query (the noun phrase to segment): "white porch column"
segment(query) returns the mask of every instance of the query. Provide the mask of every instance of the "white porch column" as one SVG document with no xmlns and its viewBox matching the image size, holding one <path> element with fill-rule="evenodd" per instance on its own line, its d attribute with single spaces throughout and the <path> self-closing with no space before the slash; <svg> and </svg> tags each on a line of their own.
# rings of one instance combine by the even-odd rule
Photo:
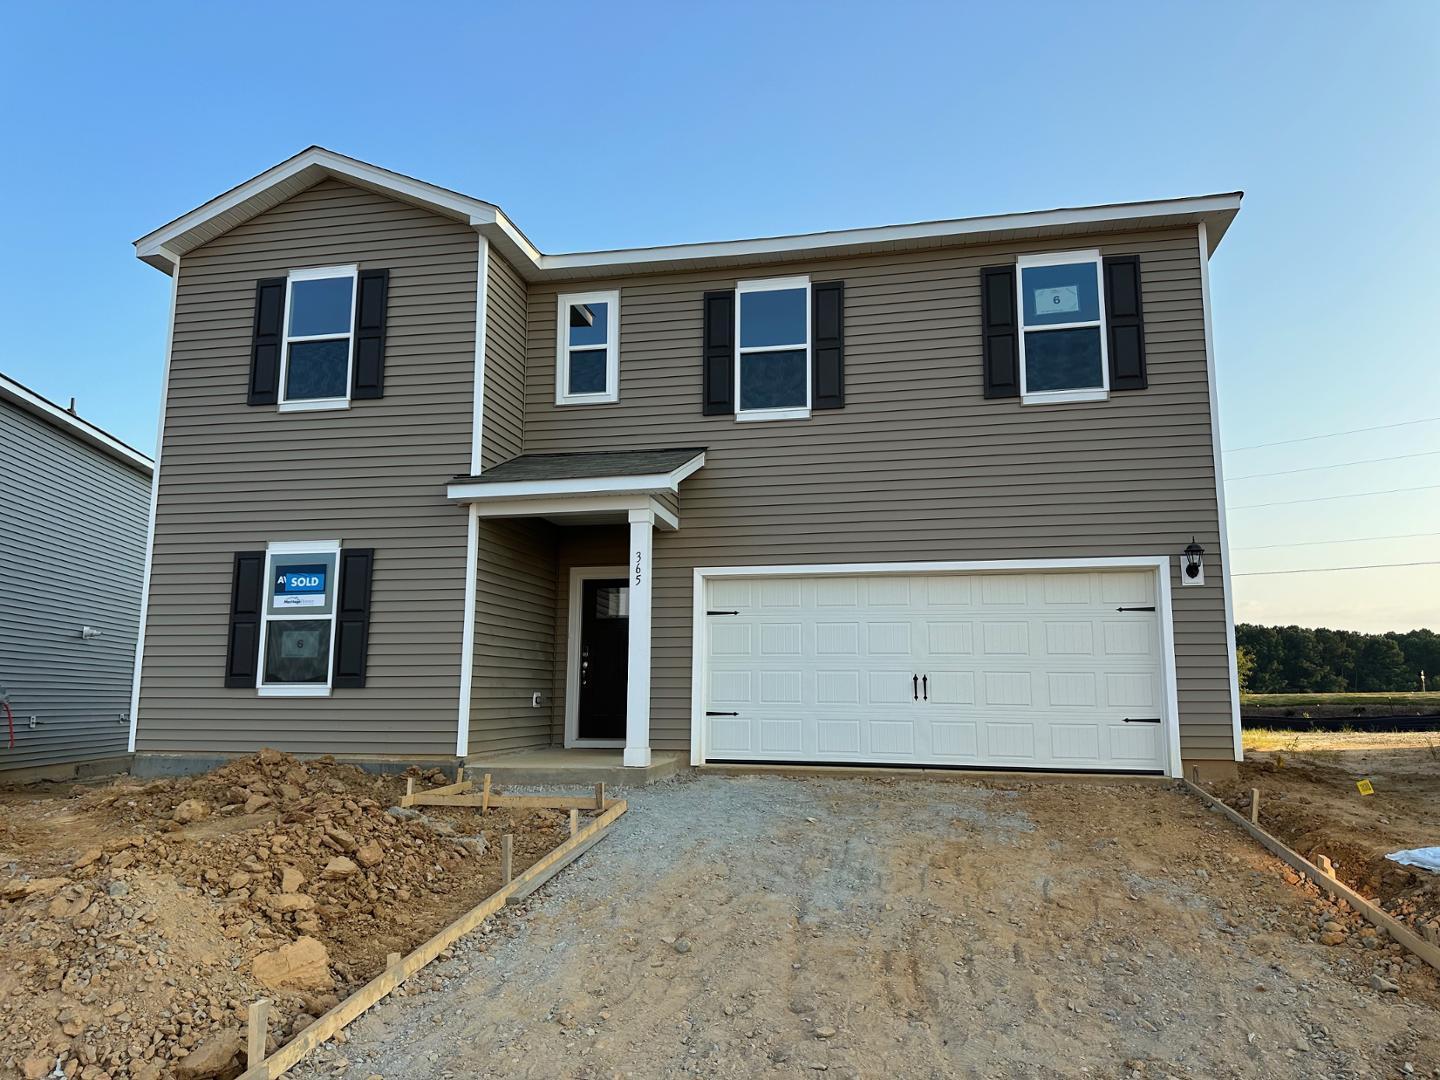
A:
<svg viewBox="0 0 1440 1080">
<path fill-rule="evenodd" d="M 626 767 L 648 767 L 652 762 L 649 742 L 651 673 L 652 540 L 655 517 L 652 509 L 628 510 L 630 543 L 627 565 L 629 593 L 626 732 L 623 763 Z"/>
</svg>

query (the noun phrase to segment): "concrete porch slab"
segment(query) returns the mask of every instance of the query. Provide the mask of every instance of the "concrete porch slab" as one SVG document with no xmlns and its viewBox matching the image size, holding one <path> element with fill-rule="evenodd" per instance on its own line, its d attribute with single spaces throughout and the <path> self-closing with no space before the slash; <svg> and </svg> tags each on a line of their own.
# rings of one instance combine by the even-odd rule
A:
<svg viewBox="0 0 1440 1080">
<path fill-rule="evenodd" d="M 610 787 L 630 787 L 647 786 L 674 775 L 687 764 L 686 754 L 676 751 L 652 751 L 652 764 L 644 768 L 628 768 L 623 765 L 623 751 L 619 749 L 569 749 L 554 747 L 469 756 L 465 762 L 466 778 L 477 782 L 484 773 L 490 773 L 494 784 L 549 786 L 591 786 L 601 782 Z"/>
</svg>

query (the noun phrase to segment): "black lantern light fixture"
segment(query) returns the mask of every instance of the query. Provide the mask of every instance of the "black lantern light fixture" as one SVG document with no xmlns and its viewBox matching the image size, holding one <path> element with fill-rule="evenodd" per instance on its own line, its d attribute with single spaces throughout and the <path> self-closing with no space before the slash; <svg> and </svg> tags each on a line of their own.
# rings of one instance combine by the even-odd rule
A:
<svg viewBox="0 0 1440 1080">
<path fill-rule="evenodd" d="M 1189 545 L 1184 549 L 1184 574 L 1182 584 L 1203 584 L 1203 566 L 1204 548 L 1198 544 L 1192 534 L 1192 539 Z"/>
</svg>

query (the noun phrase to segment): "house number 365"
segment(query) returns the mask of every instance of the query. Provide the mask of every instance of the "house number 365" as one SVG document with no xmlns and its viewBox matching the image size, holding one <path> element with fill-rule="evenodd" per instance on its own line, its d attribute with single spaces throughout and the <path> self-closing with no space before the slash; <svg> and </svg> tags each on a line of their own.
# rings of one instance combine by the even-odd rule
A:
<svg viewBox="0 0 1440 1080">
<path fill-rule="evenodd" d="M 635 553 L 634 576 L 634 585 L 639 586 L 642 580 L 642 552 L 638 550 Z"/>
</svg>

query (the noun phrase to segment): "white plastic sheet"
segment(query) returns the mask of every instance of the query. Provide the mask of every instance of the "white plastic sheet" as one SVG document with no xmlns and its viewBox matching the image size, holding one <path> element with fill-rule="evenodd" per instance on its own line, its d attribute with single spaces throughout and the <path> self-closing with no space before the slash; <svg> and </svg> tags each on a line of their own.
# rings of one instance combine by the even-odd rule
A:
<svg viewBox="0 0 1440 1080">
<path fill-rule="evenodd" d="M 1428 847 L 1424 848 L 1410 849 L 1387 854 L 1386 858 L 1401 864 L 1415 867 L 1436 873 L 1440 873 L 1440 847 Z"/>
</svg>

